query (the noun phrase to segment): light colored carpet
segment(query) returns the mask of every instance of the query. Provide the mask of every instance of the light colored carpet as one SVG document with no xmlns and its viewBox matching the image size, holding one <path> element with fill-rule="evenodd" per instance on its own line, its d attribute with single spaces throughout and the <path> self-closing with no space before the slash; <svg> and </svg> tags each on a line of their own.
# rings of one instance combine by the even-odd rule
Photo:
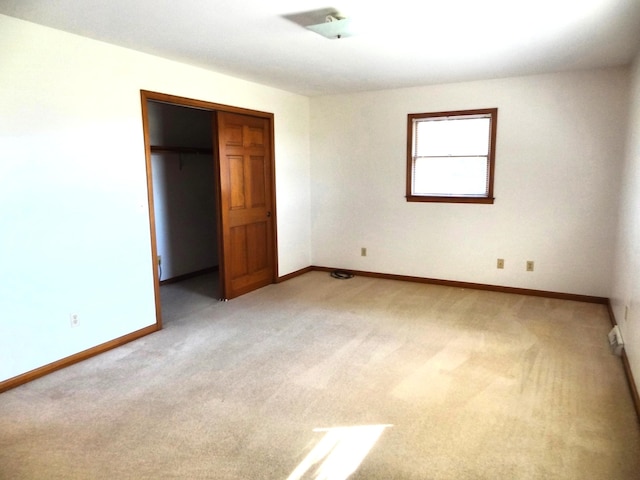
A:
<svg viewBox="0 0 640 480">
<path fill-rule="evenodd" d="M 609 353 L 606 336 L 610 327 L 605 306 L 574 302 L 357 277 L 350 280 L 335 280 L 325 273 L 312 272 L 282 284 L 273 285 L 226 303 L 216 303 L 210 296 L 197 294 L 182 304 L 187 313 L 183 317 L 176 306 L 164 330 L 0 395 L 0 479 L 340 479 L 375 479 L 640 479 L 640 434 L 620 360 Z"/>
</svg>

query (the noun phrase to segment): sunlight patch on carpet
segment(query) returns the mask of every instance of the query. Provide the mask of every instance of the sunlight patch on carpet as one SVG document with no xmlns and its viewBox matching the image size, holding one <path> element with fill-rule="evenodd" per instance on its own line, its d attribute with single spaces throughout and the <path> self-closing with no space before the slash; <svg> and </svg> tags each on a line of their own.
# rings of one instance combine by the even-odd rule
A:
<svg viewBox="0 0 640 480">
<path fill-rule="evenodd" d="M 385 429 L 394 426 L 387 424 L 373 425 L 326 428 L 315 428 L 313 432 L 325 432 L 324 436 L 313 449 L 296 468 L 287 480 L 301 480 L 305 479 L 324 480 L 345 480 L 358 468 L 383 433 Z"/>
</svg>

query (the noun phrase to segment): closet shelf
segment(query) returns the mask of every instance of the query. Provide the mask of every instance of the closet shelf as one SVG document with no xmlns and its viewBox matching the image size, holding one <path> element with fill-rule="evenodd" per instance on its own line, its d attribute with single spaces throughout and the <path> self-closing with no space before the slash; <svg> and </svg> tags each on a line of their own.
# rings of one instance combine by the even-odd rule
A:
<svg viewBox="0 0 640 480">
<path fill-rule="evenodd" d="M 170 146 L 159 146 L 151 145 L 150 149 L 152 153 L 178 153 L 201 154 L 207 154 L 209 155 L 213 153 L 213 148 L 182 147 Z"/>
</svg>

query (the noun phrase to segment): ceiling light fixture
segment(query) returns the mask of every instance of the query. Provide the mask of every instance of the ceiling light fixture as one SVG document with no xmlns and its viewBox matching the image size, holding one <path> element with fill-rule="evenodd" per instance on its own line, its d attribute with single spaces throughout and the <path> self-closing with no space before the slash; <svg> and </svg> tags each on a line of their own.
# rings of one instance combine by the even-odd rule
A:
<svg viewBox="0 0 640 480">
<path fill-rule="evenodd" d="M 351 20 L 336 12 L 332 14 L 326 15 L 324 23 L 313 25 L 305 27 L 329 39 L 338 39 L 352 36 L 354 33 Z"/>
</svg>

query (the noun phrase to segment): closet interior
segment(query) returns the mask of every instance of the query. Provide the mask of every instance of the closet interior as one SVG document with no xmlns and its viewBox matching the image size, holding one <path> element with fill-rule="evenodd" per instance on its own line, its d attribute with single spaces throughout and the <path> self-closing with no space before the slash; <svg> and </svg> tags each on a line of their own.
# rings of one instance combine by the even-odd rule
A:
<svg viewBox="0 0 640 480">
<path fill-rule="evenodd" d="M 188 309 L 207 301 L 217 301 L 220 297 L 218 245 L 218 210 L 214 158 L 213 112 L 206 110 L 148 100 L 147 107 L 151 162 L 158 270 L 163 322 L 188 315 Z"/>
</svg>

